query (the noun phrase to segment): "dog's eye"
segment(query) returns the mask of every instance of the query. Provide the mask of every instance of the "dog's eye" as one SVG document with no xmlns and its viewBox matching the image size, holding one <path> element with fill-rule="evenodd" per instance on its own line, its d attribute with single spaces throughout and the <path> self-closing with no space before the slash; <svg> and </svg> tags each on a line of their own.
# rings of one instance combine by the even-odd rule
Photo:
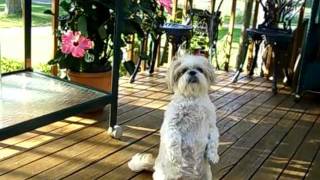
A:
<svg viewBox="0 0 320 180">
<path fill-rule="evenodd" d="M 203 73 L 203 69 L 199 67 L 195 68 L 200 72 Z"/>
<path fill-rule="evenodd" d="M 189 69 L 187 68 L 183 68 L 181 72 L 183 74 Z"/>
</svg>

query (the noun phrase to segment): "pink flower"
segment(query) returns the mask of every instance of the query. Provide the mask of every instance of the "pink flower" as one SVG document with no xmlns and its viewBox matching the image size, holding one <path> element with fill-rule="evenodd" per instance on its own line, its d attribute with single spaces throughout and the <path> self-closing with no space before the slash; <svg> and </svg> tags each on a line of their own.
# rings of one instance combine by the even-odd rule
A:
<svg viewBox="0 0 320 180">
<path fill-rule="evenodd" d="M 172 7 L 172 3 L 171 0 L 158 0 L 158 3 L 165 8 L 168 13 L 171 14 Z"/>
<path fill-rule="evenodd" d="M 69 30 L 64 34 L 62 36 L 62 47 L 61 49 L 63 53 L 68 54 L 72 54 L 73 57 L 79 58 L 83 57 L 85 54 L 85 50 L 87 50 L 93 48 L 93 42 L 89 39 L 83 36 L 81 36 L 81 32 L 78 31 L 74 32 Z"/>
</svg>

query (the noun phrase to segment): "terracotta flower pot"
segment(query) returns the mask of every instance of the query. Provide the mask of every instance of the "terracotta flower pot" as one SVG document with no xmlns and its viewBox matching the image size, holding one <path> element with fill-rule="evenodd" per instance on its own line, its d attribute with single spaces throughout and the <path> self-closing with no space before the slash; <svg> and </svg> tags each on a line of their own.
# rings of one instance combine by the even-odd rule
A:
<svg viewBox="0 0 320 180">
<path fill-rule="evenodd" d="M 112 75 L 111 71 L 98 73 L 86 73 L 80 72 L 82 73 L 77 72 L 67 71 L 67 74 L 69 78 L 72 82 L 75 82 L 81 84 L 101 90 L 106 92 L 110 92 L 111 90 L 111 85 Z"/>
</svg>

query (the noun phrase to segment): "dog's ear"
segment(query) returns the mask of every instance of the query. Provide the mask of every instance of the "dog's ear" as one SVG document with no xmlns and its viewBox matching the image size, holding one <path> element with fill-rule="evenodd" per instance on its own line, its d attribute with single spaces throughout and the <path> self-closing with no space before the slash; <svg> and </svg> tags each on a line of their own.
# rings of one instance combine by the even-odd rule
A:
<svg viewBox="0 0 320 180">
<path fill-rule="evenodd" d="M 178 58 L 174 58 L 169 67 L 167 73 L 167 77 L 166 82 L 167 80 L 168 89 L 171 91 L 173 91 L 175 82 L 175 71 L 181 64 L 181 60 Z"/>
</svg>

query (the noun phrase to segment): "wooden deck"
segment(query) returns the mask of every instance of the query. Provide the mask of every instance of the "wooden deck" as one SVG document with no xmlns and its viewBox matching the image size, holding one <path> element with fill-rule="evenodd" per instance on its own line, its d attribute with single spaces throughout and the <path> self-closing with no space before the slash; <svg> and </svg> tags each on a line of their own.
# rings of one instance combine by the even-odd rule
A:
<svg viewBox="0 0 320 180">
<path fill-rule="evenodd" d="M 165 73 L 163 69 L 152 77 L 139 75 L 136 84 L 129 84 L 126 79 L 121 79 L 120 86 L 120 99 L 118 117 L 120 123 L 124 128 L 124 137 L 120 140 L 116 140 L 109 137 L 106 132 L 108 114 L 107 109 L 102 113 L 91 114 L 77 117 L 71 117 L 35 130 L 0 142 L 0 178 L 5 180 L 18 179 L 102 179 L 110 180 L 139 179 L 151 179 L 151 173 L 145 172 L 137 174 L 130 171 L 127 166 L 127 162 L 135 153 L 146 151 L 156 154 L 159 142 L 159 130 L 166 105 L 171 98 L 164 82 Z M 214 169 L 216 179 L 278 179 L 320 179 L 320 173 L 320 104 L 313 98 L 305 98 L 299 103 L 295 103 L 288 90 L 281 88 L 280 93 L 274 97 L 271 92 L 271 84 L 260 78 L 252 78 L 242 77 L 237 84 L 230 83 L 232 74 L 218 72 L 218 82 L 212 89 L 210 96 L 217 107 L 218 121 L 221 137 L 219 152 L 221 159 Z"/>
</svg>

